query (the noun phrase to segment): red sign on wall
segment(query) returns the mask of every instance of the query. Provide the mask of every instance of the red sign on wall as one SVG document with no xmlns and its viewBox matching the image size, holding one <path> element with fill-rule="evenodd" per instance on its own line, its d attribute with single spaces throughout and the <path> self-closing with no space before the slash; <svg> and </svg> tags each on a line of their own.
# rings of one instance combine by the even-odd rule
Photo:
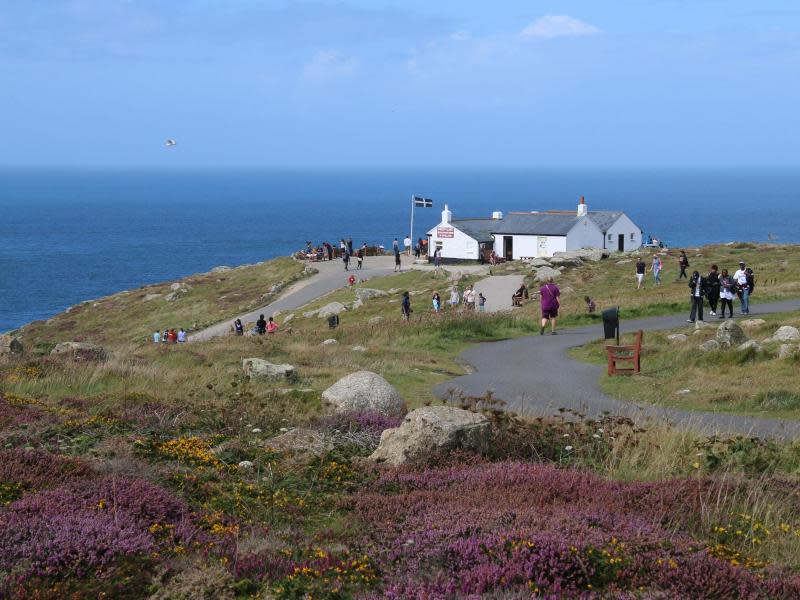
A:
<svg viewBox="0 0 800 600">
<path fill-rule="evenodd" d="M 454 228 L 450 227 L 437 227 L 437 238 L 454 238 Z"/>
</svg>

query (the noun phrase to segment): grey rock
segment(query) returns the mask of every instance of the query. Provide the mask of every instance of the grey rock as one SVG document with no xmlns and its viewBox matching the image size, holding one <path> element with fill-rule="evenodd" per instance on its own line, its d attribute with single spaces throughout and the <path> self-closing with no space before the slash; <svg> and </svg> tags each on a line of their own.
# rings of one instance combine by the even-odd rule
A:
<svg viewBox="0 0 800 600">
<path fill-rule="evenodd" d="M 695 329 L 697 330 L 705 328 L 712 326 L 712 324 L 707 322 L 703 320 L 696 320 L 694 324 Z"/>
<path fill-rule="evenodd" d="M 369 319 L 368 322 L 369 325 L 377 325 L 384 321 L 384 317 L 380 316 L 374 316 Z"/>
<path fill-rule="evenodd" d="M 288 364 L 274 364 L 261 358 L 246 358 L 242 360 L 242 366 L 246 375 L 253 379 L 293 379 L 295 375 L 295 366 Z"/>
<path fill-rule="evenodd" d="M 550 258 L 550 264 L 555 267 L 559 266 L 572 267 L 580 266 L 584 263 L 580 258 L 569 256 L 565 256 L 557 254 Z"/>
<path fill-rule="evenodd" d="M 232 270 L 232 268 L 228 266 L 218 266 L 213 268 L 210 272 L 213 273 L 219 273 L 228 271 Z"/>
<path fill-rule="evenodd" d="M 688 340 L 688 336 L 684 334 L 671 334 L 667 336 L 667 340 L 674 342 L 684 342 Z"/>
<path fill-rule="evenodd" d="M 755 319 L 749 319 L 743 320 L 739 322 L 739 326 L 745 329 L 751 329 L 758 328 L 764 326 L 767 322 L 763 319 L 757 318 Z"/>
<path fill-rule="evenodd" d="M 163 297 L 163 294 L 159 293 L 149 293 L 151 294 L 146 294 L 142 300 L 144 302 L 148 302 L 153 300 L 158 299 Z"/>
<path fill-rule="evenodd" d="M 551 277 L 555 279 L 561 275 L 560 271 L 551 267 L 542 267 L 537 270 L 536 275 L 536 280 L 540 282 L 544 282 Z"/>
<path fill-rule="evenodd" d="M 408 414 L 399 427 L 383 431 L 378 448 L 369 458 L 370 460 L 396 466 L 419 457 L 423 457 L 433 452 L 444 450 L 461 449 L 483 452 L 487 451 L 491 426 L 487 418 L 483 415 L 448 406 L 431 406 L 417 409 Z"/>
<path fill-rule="evenodd" d="M 244 469 L 252 469 L 254 465 L 253 461 L 244 460 L 238 463 L 238 467 Z"/>
<path fill-rule="evenodd" d="M 375 298 L 388 296 L 389 294 L 385 291 L 377 289 L 367 288 L 360 288 L 356 290 L 356 296 L 363 301 Z"/>
<path fill-rule="evenodd" d="M 358 371 L 342 378 L 322 393 L 322 400 L 333 407 L 336 412 L 375 412 L 392 416 L 403 416 L 406 412 L 405 402 L 396 389 L 379 375 L 369 371 Z"/>
<path fill-rule="evenodd" d="M 718 327 L 716 335 L 716 341 L 723 347 L 739 346 L 748 341 L 748 337 L 740 326 L 734 320 L 727 320 Z"/>
<path fill-rule="evenodd" d="M 283 319 L 283 323 L 284 325 L 287 324 L 294 319 L 295 315 L 294 313 L 290 313 Z"/>
<path fill-rule="evenodd" d="M 772 337 L 772 341 L 780 341 L 784 342 L 800 340 L 800 331 L 796 327 L 790 326 L 784 326 L 780 327 L 775 333 Z"/>
<path fill-rule="evenodd" d="M 320 345 L 325 346 L 329 346 L 338 345 L 339 342 L 335 339 L 330 338 L 323 341 Z"/>
<path fill-rule="evenodd" d="M 714 338 L 705 342 L 699 346 L 699 349 L 704 352 L 709 352 L 719 350 L 721 346 Z"/>
<path fill-rule="evenodd" d="M 19 338 L 11 335 L 0 335 L 0 355 L 9 354 L 22 354 L 24 349 L 22 343 Z"/>
<path fill-rule="evenodd" d="M 536 268 L 547 267 L 551 266 L 550 262 L 546 258 L 542 257 L 536 257 L 529 262 L 530 266 Z"/>
<path fill-rule="evenodd" d="M 355 310 L 363 306 L 363 302 L 361 298 L 359 297 L 349 305 L 349 310 Z"/>
<path fill-rule="evenodd" d="M 315 309 L 317 310 L 308 311 L 303 313 L 303 315 L 305 318 L 309 318 L 314 316 L 318 314 L 319 313 L 319 309 Z"/>
<path fill-rule="evenodd" d="M 180 291 L 185 292 L 192 288 L 188 285 L 182 282 L 176 282 L 170 285 L 170 289 L 173 291 Z"/>
<path fill-rule="evenodd" d="M 761 352 L 762 348 L 760 344 L 755 340 L 749 340 L 737 346 L 737 350 L 742 351 L 746 351 L 752 349 L 757 352 Z"/>
<path fill-rule="evenodd" d="M 792 357 L 796 351 L 796 349 L 793 345 L 787 344 L 781 344 L 778 350 L 778 359 L 787 359 Z"/>
<path fill-rule="evenodd" d="M 320 318 L 326 318 L 330 316 L 337 315 L 346 310 L 346 307 L 342 303 L 338 302 L 332 302 L 319 309 L 316 315 Z"/>
<path fill-rule="evenodd" d="M 399 288 L 392 288 L 387 291 L 388 296 L 389 295 L 393 295 L 398 293 L 402 290 Z"/>
<path fill-rule="evenodd" d="M 94 359 L 102 359 L 106 357 L 106 352 L 101 346 L 89 343 L 81 342 L 61 342 L 54 347 L 50 353 L 51 356 L 66 355 L 70 355 L 74 358 L 87 360 Z"/>
<path fill-rule="evenodd" d="M 351 347 L 351 351 L 356 352 L 358 352 L 362 353 L 367 351 L 367 348 L 361 345 L 355 345 Z"/>
</svg>

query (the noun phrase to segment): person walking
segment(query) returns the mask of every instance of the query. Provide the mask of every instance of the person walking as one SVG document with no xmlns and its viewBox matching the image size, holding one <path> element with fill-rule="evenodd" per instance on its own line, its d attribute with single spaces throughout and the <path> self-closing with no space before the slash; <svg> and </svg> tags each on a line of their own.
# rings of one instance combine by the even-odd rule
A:
<svg viewBox="0 0 800 600">
<path fill-rule="evenodd" d="M 333 257 L 333 249 L 332 245 L 328 242 L 325 242 L 324 245 L 327 253 L 327 257 L 328 261 L 332 261 Z"/>
<path fill-rule="evenodd" d="M 363 259 L 364 252 L 362 248 L 358 248 L 356 255 L 357 259 L 357 270 L 361 270 L 362 269 Z"/>
<path fill-rule="evenodd" d="M 549 277 L 546 282 L 540 289 L 541 320 L 540 335 L 544 335 L 544 333 L 547 323 L 550 322 L 552 335 L 557 334 L 556 330 L 558 311 L 560 304 L 560 290 L 555 284 L 553 278 Z"/>
<path fill-rule="evenodd" d="M 434 313 L 439 313 L 441 309 L 441 298 L 438 291 L 434 291 L 432 297 L 432 303 Z"/>
<path fill-rule="evenodd" d="M 353 253 L 353 242 L 352 237 L 348 238 L 346 242 L 348 253 L 348 254 L 352 255 Z"/>
<path fill-rule="evenodd" d="M 700 275 L 698 271 L 694 271 L 688 285 L 691 291 L 691 309 L 690 316 L 687 322 L 692 323 L 696 321 L 703 322 L 703 307 L 704 297 L 706 293 L 706 279 Z"/>
<path fill-rule="evenodd" d="M 437 273 L 440 268 L 441 262 L 441 249 L 437 247 L 434 251 L 433 260 L 435 269 Z"/>
<path fill-rule="evenodd" d="M 344 270 L 347 271 L 349 270 L 350 255 L 348 252 L 346 246 L 342 254 L 342 258 L 344 266 Z"/>
<path fill-rule="evenodd" d="M 404 244 L 404 251 L 406 255 L 410 257 L 411 255 L 411 248 L 412 244 L 411 239 L 408 235 L 404 238 L 403 246 Z"/>
<path fill-rule="evenodd" d="M 717 264 L 711 264 L 711 270 L 706 277 L 706 294 L 709 303 L 710 315 L 715 316 L 720 296 L 720 278 Z"/>
<path fill-rule="evenodd" d="M 733 306 L 732 302 L 734 297 L 734 292 L 736 284 L 734 278 L 730 276 L 727 269 L 722 269 L 720 279 L 720 290 L 721 310 L 720 319 L 725 319 L 725 308 L 728 307 L 729 311 L 729 318 L 733 318 Z"/>
<path fill-rule="evenodd" d="M 636 289 L 639 290 L 643 288 L 644 284 L 644 279 L 645 275 L 646 265 L 643 258 L 639 257 L 635 265 L 636 271 L 637 286 Z"/>
<path fill-rule="evenodd" d="M 475 311 L 475 304 L 476 298 L 473 286 L 469 285 L 465 291 L 463 296 L 463 300 L 466 310 L 471 311 Z"/>
<path fill-rule="evenodd" d="M 678 263 L 680 271 L 678 278 L 679 281 L 682 278 L 687 278 L 686 269 L 690 266 L 687 255 L 686 255 L 685 251 L 681 250 L 678 260 Z"/>
<path fill-rule="evenodd" d="M 342 238 L 339 243 L 340 253 L 343 256 L 346 251 L 347 247 L 344 238 Z"/>
<path fill-rule="evenodd" d="M 586 308 L 587 314 L 591 314 L 595 313 L 596 309 L 596 304 L 593 299 L 592 300 L 589 296 L 585 296 L 584 299 L 585 305 L 586 303 Z"/>
<path fill-rule="evenodd" d="M 485 307 L 486 299 L 481 292 L 478 295 L 478 309 L 481 313 L 485 312 Z"/>
<path fill-rule="evenodd" d="M 655 253 L 652 258 L 651 271 L 653 273 L 654 283 L 657 286 L 661 284 L 661 273 L 663 265 L 660 257 Z"/>
<path fill-rule="evenodd" d="M 457 285 L 452 286 L 449 303 L 452 310 L 459 305 L 460 301 L 460 296 L 459 291 Z"/>
<path fill-rule="evenodd" d="M 410 319 L 410 315 L 412 311 L 411 307 L 409 291 L 403 292 L 401 307 L 401 311 L 404 319 L 407 321 Z"/>
<path fill-rule="evenodd" d="M 263 335 L 266 333 L 267 323 L 262 313 L 256 323 L 256 330 L 259 335 Z"/>
<path fill-rule="evenodd" d="M 394 252 L 395 260 L 395 266 L 394 271 L 396 272 L 401 271 L 401 260 L 399 248 L 395 248 Z"/>
<path fill-rule="evenodd" d="M 397 238 L 394 238 L 393 243 L 393 252 L 395 252 L 399 251 L 399 243 Z"/>
<path fill-rule="evenodd" d="M 744 261 L 739 262 L 739 269 L 734 273 L 733 277 L 735 281 L 741 305 L 741 314 L 745 315 L 749 314 L 749 303 L 750 289 L 748 283 L 748 275 L 746 271 L 746 265 Z"/>
</svg>

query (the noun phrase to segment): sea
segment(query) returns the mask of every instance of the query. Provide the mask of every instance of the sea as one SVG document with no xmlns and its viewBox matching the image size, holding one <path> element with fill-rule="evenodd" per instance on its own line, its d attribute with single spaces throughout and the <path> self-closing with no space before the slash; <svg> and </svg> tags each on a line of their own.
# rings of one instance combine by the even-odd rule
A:
<svg viewBox="0 0 800 600">
<path fill-rule="evenodd" d="M 695 246 L 713 242 L 748 241 L 800 243 L 800 169 L 701 168 L 605 169 L 577 168 L 549 169 L 190 169 L 64 169 L 0 168 L 0 332 L 14 329 L 30 321 L 47 318 L 79 302 L 147 284 L 175 279 L 222 265 L 234 266 L 289 254 L 311 243 L 350 237 L 357 243 L 392 245 L 391 241 L 409 234 L 413 194 L 433 199 L 433 208 L 415 209 L 414 239 L 438 223 L 445 202 L 456 218 L 491 216 L 492 212 L 573 209 L 584 195 L 590 210 L 622 210 L 645 232 L 674 247 Z"/>
</svg>

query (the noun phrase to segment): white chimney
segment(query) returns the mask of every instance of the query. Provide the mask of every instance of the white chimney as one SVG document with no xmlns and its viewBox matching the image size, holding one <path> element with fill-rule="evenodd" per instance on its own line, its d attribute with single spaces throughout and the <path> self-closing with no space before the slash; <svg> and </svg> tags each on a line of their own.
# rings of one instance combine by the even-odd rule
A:
<svg viewBox="0 0 800 600">
<path fill-rule="evenodd" d="M 588 208 L 585 202 L 585 200 L 583 196 L 581 196 L 579 206 L 578 204 L 577 212 L 577 216 L 580 217 L 586 216 L 588 211 Z"/>
<path fill-rule="evenodd" d="M 500 211 L 494 211 L 492 214 L 492 219 L 495 220 L 502 220 L 503 218 L 503 213 Z"/>
<path fill-rule="evenodd" d="M 452 219 L 452 212 L 448 209 L 448 205 L 446 203 L 442 212 L 442 223 L 450 223 Z"/>
</svg>

